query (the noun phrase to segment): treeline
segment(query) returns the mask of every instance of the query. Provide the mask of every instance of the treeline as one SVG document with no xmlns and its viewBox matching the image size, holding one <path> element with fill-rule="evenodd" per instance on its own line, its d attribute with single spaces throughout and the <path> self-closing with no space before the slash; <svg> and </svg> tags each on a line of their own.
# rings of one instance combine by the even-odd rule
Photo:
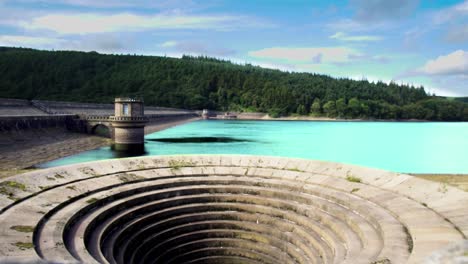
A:
<svg viewBox="0 0 468 264">
<path fill-rule="evenodd" d="M 151 56 L 119 55 L 102 55 L 95 52 L 43 51 L 28 49 L 0 47 L 0 97 L 28 99 L 39 99 L 104 103 L 111 103 L 116 96 L 143 96 L 147 105 L 195 109 L 209 109 L 227 111 L 251 111 L 266 112 L 273 116 L 297 115 L 310 115 L 349 118 L 402 119 L 418 119 L 455 121 L 468 120 L 468 104 L 458 100 L 450 100 L 428 95 L 422 87 L 392 83 L 388 84 L 381 82 L 374 83 L 363 80 L 338 79 L 323 75 L 306 73 L 291 73 L 268 69 L 250 65 L 240 65 L 214 58 L 185 56 L 181 59 Z"/>
</svg>

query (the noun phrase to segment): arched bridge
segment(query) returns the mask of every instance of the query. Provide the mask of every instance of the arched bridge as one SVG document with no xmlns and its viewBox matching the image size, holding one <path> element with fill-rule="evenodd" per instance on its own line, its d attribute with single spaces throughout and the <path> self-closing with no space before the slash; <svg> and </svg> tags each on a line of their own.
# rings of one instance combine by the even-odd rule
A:
<svg viewBox="0 0 468 264">
<path fill-rule="evenodd" d="M 82 125 L 86 133 L 112 138 L 114 138 L 114 130 L 112 126 L 112 121 L 126 121 L 128 118 L 128 121 L 138 121 L 135 119 L 139 119 L 149 121 L 149 124 L 162 120 L 169 118 L 174 119 L 181 118 L 196 117 L 200 115 L 195 112 L 187 112 L 185 113 L 170 113 L 158 114 L 146 115 L 143 117 L 110 116 L 98 115 L 92 115 L 80 116 L 80 120 L 84 123 Z"/>
<path fill-rule="evenodd" d="M 108 137 L 114 139 L 113 135 L 114 135 L 111 122 L 112 118 L 111 116 L 106 116 L 90 115 L 83 118 L 86 122 L 86 132 L 90 134 L 94 134 L 96 135 Z"/>
</svg>

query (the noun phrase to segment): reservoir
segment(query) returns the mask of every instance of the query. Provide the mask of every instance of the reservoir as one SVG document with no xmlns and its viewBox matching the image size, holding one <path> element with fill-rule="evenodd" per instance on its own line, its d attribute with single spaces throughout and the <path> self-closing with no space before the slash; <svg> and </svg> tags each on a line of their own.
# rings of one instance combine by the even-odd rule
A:
<svg viewBox="0 0 468 264">
<path fill-rule="evenodd" d="M 146 155 L 201 154 L 242 154 L 293 157 L 338 162 L 365 166 L 405 173 L 447 173 L 464 174 L 468 173 L 468 123 L 426 122 L 338 122 L 316 121 L 254 121 L 232 120 L 201 120 L 171 128 L 145 136 L 145 145 Z M 120 157 L 119 153 L 115 152 L 109 147 L 103 147 L 39 165 L 43 168 Z"/>
</svg>

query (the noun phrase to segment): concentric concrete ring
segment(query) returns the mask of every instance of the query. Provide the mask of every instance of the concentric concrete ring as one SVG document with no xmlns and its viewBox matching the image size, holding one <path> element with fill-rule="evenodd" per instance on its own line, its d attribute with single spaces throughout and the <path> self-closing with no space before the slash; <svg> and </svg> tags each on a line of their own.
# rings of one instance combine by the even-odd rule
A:
<svg viewBox="0 0 468 264">
<path fill-rule="evenodd" d="M 414 178 L 406 175 L 336 163 L 274 157 L 215 155 L 161 156 L 101 161 L 48 169 L 16 176 L 0 182 L 0 256 L 5 260 L 99 263 L 421 263 L 428 255 L 450 243 L 465 240 L 468 233 L 468 193 L 445 185 Z"/>
</svg>

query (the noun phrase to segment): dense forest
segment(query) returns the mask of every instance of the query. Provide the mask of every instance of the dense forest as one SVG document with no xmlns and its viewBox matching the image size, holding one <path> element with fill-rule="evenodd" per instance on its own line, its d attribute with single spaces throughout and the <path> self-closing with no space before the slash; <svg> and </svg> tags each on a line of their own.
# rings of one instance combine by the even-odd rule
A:
<svg viewBox="0 0 468 264">
<path fill-rule="evenodd" d="M 0 98 L 40 99 L 85 102 L 111 103 L 116 96 L 142 96 L 148 105 L 194 109 L 210 109 L 228 111 L 268 112 L 273 117 L 288 115 L 305 115 L 347 118 L 396 119 L 424 119 L 429 120 L 468 121 L 468 102 L 454 98 L 449 99 L 428 95 L 423 88 L 391 83 L 361 81 L 333 78 L 329 76 L 307 73 L 291 73 L 248 65 L 239 65 L 227 61 L 204 57 L 185 56 L 180 59 L 166 57 L 127 55 L 104 55 L 93 52 L 55 51 L 43 51 L 28 49 L 0 47 Z"/>
</svg>

